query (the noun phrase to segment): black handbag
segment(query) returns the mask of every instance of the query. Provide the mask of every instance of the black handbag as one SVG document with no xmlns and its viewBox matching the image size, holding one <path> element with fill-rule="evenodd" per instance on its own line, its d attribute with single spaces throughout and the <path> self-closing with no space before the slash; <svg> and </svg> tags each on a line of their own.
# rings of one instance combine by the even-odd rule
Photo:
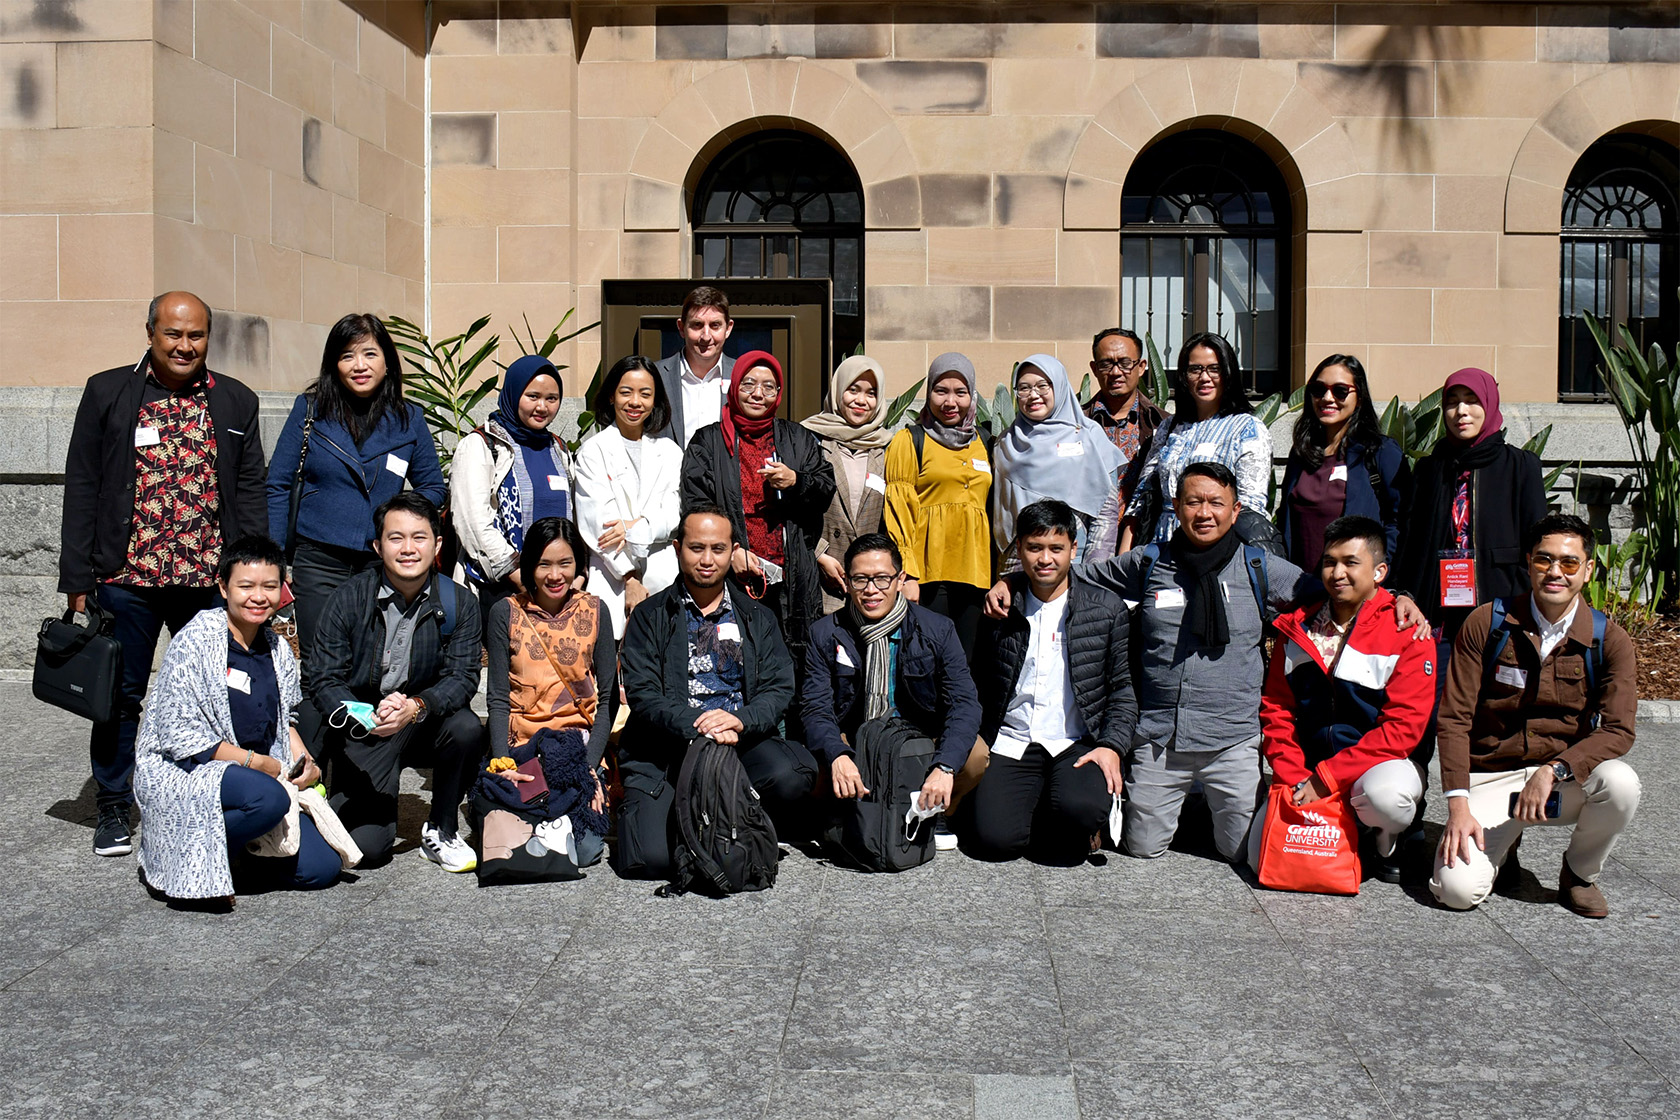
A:
<svg viewBox="0 0 1680 1120">
<path fill-rule="evenodd" d="M 41 624 L 33 676 L 33 694 L 39 700 L 100 724 L 115 720 L 119 711 L 122 664 L 121 646 L 112 634 L 113 616 L 99 609 L 90 593 L 86 602 L 87 626 L 75 625 L 73 612 L 67 610 L 62 619 L 48 618 Z"/>
</svg>

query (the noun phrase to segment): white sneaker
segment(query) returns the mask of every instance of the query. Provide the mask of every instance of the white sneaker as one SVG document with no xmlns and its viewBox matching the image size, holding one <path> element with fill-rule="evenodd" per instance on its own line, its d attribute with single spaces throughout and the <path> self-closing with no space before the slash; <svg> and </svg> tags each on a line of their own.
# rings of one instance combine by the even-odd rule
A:
<svg viewBox="0 0 1680 1120">
<path fill-rule="evenodd" d="M 439 865 L 444 870 L 453 874 L 476 870 L 477 860 L 471 847 L 453 833 L 445 835 L 434 825 L 428 822 L 422 829 L 420 851 L 424 858 Z"/>
<path fill-rule="evenodd" d="M 955 850 L 958 846 L 958 838 L 951 829 L 945 815 L 941 814 L 935 819 L 934 836 L 935 847 L 937 851 L 948 851 Z"/>
</svg>

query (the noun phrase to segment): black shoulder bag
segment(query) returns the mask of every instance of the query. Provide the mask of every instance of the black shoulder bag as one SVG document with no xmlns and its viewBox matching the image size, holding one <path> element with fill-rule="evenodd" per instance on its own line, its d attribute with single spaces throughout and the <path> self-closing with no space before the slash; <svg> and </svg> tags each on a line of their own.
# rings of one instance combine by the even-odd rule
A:
<svg viewBox="0 0 1680 1120">
<path fill-rule="evenodd" d="M 289 500 L 285 557 L 289 567 L 297 548 L 297 526 L 304 484 L 304 473 L 313 425 L 315 401 L 313 397 L 306 397 L 306 414 L 302 431 L 302 438 L 298 462 L 291 483 Z"/>
<path fill-rule="evenodd" d="M 39 700 L 97 723 L 108 723 L 117 718 L 122 667 L 121 646 L 112 634 L 113 616 L 99 609 L 90 591 L 86 603 L 87 625 L 81 627 L 74 622 L 74 612 L 67 610 L 61 619 L 49 618 L 41 623 L 33 675 L 33 695 Z"/>
</svg>

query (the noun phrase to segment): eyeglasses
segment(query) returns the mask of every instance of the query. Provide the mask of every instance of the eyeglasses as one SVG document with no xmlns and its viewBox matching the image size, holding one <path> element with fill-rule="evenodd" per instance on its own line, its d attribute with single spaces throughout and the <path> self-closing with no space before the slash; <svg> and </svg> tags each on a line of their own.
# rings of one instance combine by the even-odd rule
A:
<svg viewBox="0 0 1680 1120">
<path fill-rule="evenodd" d="M 1116 369 L 1129 374 L 1133 369 L 1145 364 L 1145 359 L 1141 358 L 1098 359 L 1093 364 L 1097 372 L 1104 374 L 1112 372 Z"/>
<path fill-rule="evenodd" d="M 899 577 L 901 573 L 895 572 L 888 574 L 877 574 L 872 576 L 862 574 L 849 576 L 847 582 L 852 590 L 861 592 L 872 587 L 879 590 L 887 590 Z"/>
<path fill-rule="evenodd" d="M 1196 380 L 1205 377 L 1216 380 L 1221 377 L 1221 367 L 1217 365 L 1206 366 L 1202 365 L 1188 365 L 1185 372 L 1188 380 Z"/>
<path fill-rule="evenodd" d="M 1539 572 L 1547 572 L 1555 565 L 1565 576 L 1573 576 L 1579 572 L 1585 563 L 1583 558 L 1572 556 L 1554 557 L 1548 554 L 1536 552 L 1530 556 L 1530 565 L 1533 570 Z"/>
<path fill-rule="evenodd" d="M 773 398 L 779 395 L 780 386 L 773 380 L 763 382 L 743 380 L 739 385 L 739 394 L 743 397 L 758 395 L 768 398 Z"/>
<path fill-rule="evenodd" d="M 1343 402 L 1356 391 L 1354 386 L 1342 383 L 1330 384 L 1315 381 L 1308 389 L 1309 395 L 1316 400 L 1331 395 L 1338 402 Z"/>
<path fill-rule="evenodd" d="M 1053 392 L 1049 384 L 1040 382 L 1036 383 L 1018 385 L 1015 391 L 1016 397 L 1020 400 L 1042 399 L 1047 400 L 1052 398 Z"/>
</svg>

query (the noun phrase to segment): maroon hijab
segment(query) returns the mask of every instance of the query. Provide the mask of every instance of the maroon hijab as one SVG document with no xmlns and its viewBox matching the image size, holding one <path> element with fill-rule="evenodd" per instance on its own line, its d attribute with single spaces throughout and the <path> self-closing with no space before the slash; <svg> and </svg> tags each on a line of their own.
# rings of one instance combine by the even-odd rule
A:
<svg viewBox="0 0 1680 1120">
<path fill-rule="evenodd" d="M 1476 446 L 1489 439 L 1503 428 L 1499 388 L 1493 376 L 1480 368 L 1467 367 L 1457 371 L 1448 377 L 1443 388 L 1443 408 L 1445 395 L 1454 387 L 1464 386 L 1474 393 L 1485 412 L 1484 426 L 1470 446 Z"/>
</svg>

